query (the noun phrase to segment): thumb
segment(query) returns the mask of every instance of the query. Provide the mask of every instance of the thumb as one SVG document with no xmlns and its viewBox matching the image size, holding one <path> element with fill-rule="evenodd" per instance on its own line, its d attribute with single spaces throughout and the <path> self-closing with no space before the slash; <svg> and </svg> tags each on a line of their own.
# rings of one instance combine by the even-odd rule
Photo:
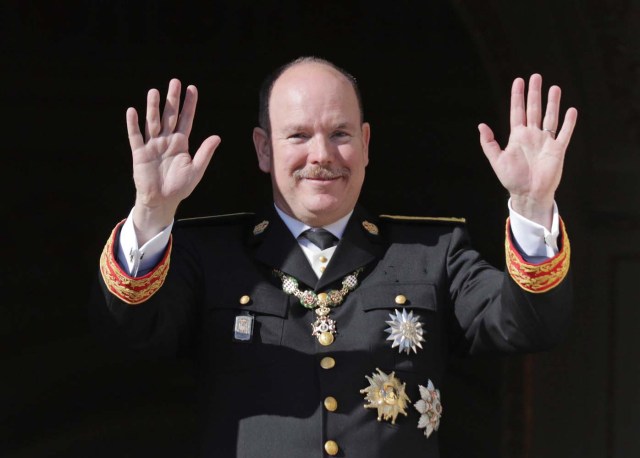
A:
<svg viewBox="0 0 640 458">
<path fill-rule="evenodd" d="M 192 162 L 197 174 L 201 177 L 204 173 L 210 161 L 221 142 L 221 137 L 214 135 L 205 139 L 193 157 Z"/>
<path fill-rule="evenodd" d="M 490 162 L 493 163 L 498 157 L 502 151 L 497 141 L 495 140 L 493 132 L 490 127 L 483 123 L 478 125 L 478 129 L 480 134 L 480 143 L 484 153 Z"/>
</svg>

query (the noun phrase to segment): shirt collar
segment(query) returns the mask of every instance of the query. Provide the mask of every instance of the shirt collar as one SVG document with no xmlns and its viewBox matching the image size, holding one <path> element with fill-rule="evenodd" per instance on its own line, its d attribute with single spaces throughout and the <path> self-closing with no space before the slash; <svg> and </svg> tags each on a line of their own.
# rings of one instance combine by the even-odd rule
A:
<svg viewBox="0 0 640 458">
<path fill-rule="evenodd" d="M 277 205 L 274 204 L 275 210 L 296 239 L 305 231 L 312 228 L 312 227 L 290 216 L 279 209 Z M 352 209 L 347 215 L 330 224 L 323 226 L 323 228 L 331 233 L 339 239 L 341 239 L 347 224 L 353 212 Z"/>
</svg>

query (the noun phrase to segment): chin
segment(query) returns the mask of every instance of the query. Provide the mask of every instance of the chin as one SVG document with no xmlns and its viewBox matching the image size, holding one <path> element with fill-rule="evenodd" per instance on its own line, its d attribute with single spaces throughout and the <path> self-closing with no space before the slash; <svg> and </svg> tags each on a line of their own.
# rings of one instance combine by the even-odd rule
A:
<svg viewBox="0 0 640 458">
<path fill-rule="evenodd" d="M 309 216 L 320 221 L 322 225 L 330 223 L 340 218 L 352 210 L 353 205 L 346 205 L 344 199 L 330 198 L 332 199 L 322 199 L 307 203 L 304 207 Z"/>
<path fill-rule="evenodd" d="M 338 197 L 327 195 L 323 195 L 319 196 L 315 196 L 311 199 L 308 199 L 303 206 L 313 213 L 329 213 L 338 210 L 343 202 L 343 200 Z"/>
</svg>

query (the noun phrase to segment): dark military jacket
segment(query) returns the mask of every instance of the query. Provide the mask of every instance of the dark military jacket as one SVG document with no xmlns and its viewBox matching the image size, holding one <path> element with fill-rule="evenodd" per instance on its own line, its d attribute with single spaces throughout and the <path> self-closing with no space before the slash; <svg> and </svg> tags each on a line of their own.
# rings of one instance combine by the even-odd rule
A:
<svg viewBox="0 0 640 458">
<path fill-rule="evenodd" d="M 297 242 L 273 209 L 257 216 L 245 215 L 178 222 L 174 228 L 171 252 L 162 263 L 169 263 L 163 285 L 137 305 L 126 304 L 103 267 L 102 284 L 106 305 L 133 347 L 153 353 L 176 355 L 182 350 L 192 351 L 201 369 L 201 406 L 204 413 L 202 455 L 208 457 L 327 457 L 327 441 L 335 441 L 338 456 L 353 458 L 390 457 L 438 457 L 438 432 L 427 438 L 418 425 L 420 415 L 413 404 L 421 398 L 418 385 L 441 387 L 448 354 L 452 351 L 464 353 L 533 351 L 550 348 L 562 336 L 568 321 L 571 298 L 569 281 L 561 279 L 550 291 L 529 294 L 510 275 L 489 265 L 470 247 L 463 223 L 370 217 L 357 206 L 322 277 L 318 280 Z M 330 315 L 338 325 L 334 343 L 324 347 L 311 334 L 314 312 L 301 306 L 298 299 L 285 293 L 274 268 L 298 279 L 301 290 L 323 291 L 340 288 L 343 278 L 360 268 L 359 284 Z M 402 381 L 410 402 L 394 423 L 377 420 L 377 409 L 366 409 L 363 390 L 377 369 Z M 401 353 L 387 341 L 390 315 L 404 309 L 420 319 L 424 340 L 417 352 Z M 238 316 L 252 316 L 253 326 L 250 342 L 233 338 Z M 146 276 L 149 284 L 158 282 L 153 272 Z M 116 248 L 108 246 L 102 260 Z M 113 244 L 117 243 L 117 231 L 113 231 Z M 148 286 L 136 283 L 139 292 Z"/>
</svg>

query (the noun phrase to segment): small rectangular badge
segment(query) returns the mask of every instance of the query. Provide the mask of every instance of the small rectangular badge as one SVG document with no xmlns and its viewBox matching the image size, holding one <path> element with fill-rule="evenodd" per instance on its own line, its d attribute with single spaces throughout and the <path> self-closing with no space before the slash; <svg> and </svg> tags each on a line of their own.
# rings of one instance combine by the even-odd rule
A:
<svg viewBox="0 0 640 458">
<path fill-rule="evenodd" d="M 249 342 L 252 340 L 254 317 L 248 314 L 243 314 L 235 317 L 234 334 L 234 341 L 245 342 Z"/>
</svg>

